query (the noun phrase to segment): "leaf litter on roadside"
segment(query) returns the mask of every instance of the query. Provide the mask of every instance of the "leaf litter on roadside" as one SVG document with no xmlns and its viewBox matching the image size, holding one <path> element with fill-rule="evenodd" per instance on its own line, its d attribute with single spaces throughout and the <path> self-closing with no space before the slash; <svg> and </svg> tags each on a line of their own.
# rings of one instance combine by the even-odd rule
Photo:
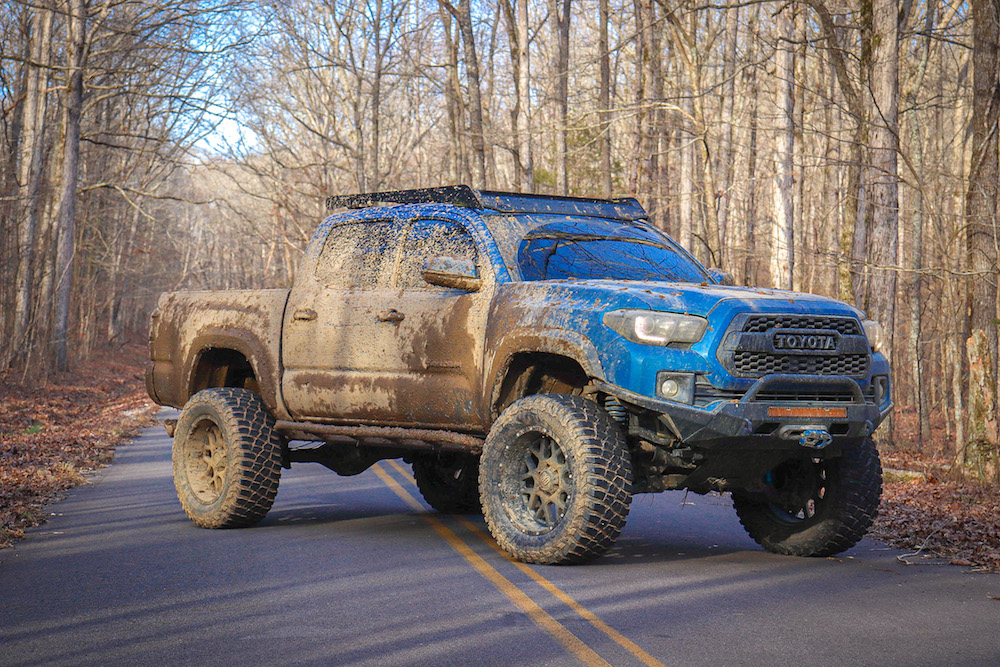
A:
<svg viewBox="0 0 1000 667">
<path fill-rule="evenodd" d="M 25 529 L 44 523 L 46 515 L 44 507 L 68 489 L 86 481 L 85 475 L 111 462 L 116 447 L 130 440 L 140 428 L 151 423 L 156 409 L 146 395 L 143 378 L 145 348 L 136 344 L 101 354 L 69 373 L 56 376 L 42 387 L 0 382 L 0 549 L 23 537 Z"/>
<path fill-rule="evenodd" d="M 871 532 L 873 537 L 894 547 L 916 551 L 909 555 L 911 563 L 918 554 L 946 559 L 954 565 L 973 568 L 979 571 L 1000 572 L 1000 494 L 997 489 L 985 486 L 937 481 L 915 480 L 910 482 L 889 481 L 885 483 L 880 511 Z"/>
</svg>

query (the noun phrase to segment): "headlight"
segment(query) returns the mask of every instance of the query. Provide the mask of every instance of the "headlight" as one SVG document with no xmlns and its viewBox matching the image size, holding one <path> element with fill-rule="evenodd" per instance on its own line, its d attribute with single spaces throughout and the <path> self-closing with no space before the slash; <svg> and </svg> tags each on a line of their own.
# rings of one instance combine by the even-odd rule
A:
<svg viewBox="0 0 1000 667">
<path fill-rule="evenodd" d="M 620 310 L 606 313 L 603 317 L 604 324 L 632 342 L 663 346 L 673 343 L 694 343 L 700 340 L 707 328 L 708 321 L 700 317 L 671 313 L 642 310 Z"/>
<path fill-rule="evenodd" d="M 885 348 L 885 336 L 883 328 L 879 322 L 872 320 L 865 320 L 862 323 L 865 334 L 868 340 L 873 352 L 878 352 Z"/>
</svg>

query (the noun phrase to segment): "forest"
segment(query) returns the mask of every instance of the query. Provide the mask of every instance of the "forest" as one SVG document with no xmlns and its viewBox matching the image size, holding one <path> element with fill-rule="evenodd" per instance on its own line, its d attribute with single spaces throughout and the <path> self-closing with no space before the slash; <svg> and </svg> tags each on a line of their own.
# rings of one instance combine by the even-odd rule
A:
<svg viewBox="0 0 1000 667">
<path fill-rule="evenodd" d="M 164 290 L 287 286 L 329 195 L 465 183 L 479 188 L 588 196 L 635 196 L 659 225 L 708 265 L 728 270 L 738 284 L 793 289 L 837 297 L 858 306 L 887 329 L 895 379 L 895 417 L 877 435 L 897 446 L 946 454 L 971 476 L 1000 482 L 998 434 L 998 220 L 1000 196 L 1000 0 L 575 0 L 0 0 L 0 377 L 9 382 L 41 382 L 111 345 L 143 338 L 155 299 Z"/>
</svg>

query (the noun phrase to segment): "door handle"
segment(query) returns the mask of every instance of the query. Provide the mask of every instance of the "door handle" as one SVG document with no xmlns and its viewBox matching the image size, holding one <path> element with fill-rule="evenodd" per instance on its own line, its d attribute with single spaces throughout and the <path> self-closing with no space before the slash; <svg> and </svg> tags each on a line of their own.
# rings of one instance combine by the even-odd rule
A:
<svg viewBox="0 0 1000 667">
<path fill-rule="evenodd" d="M 399 322 L 403 320 L 405 316 L 404 314 L 394 309 L 381 311 L 377 316 L 380 321 L 387 322 Z"/>
<path fill-rule="evenodd" d="M 293 320 L 300 321 L 311 321 L 316 319 L 317 315 L 316 311 L 310 308 L 304 308 L 302 309 L 298 309 L 293 312 Z"/>
</svg>

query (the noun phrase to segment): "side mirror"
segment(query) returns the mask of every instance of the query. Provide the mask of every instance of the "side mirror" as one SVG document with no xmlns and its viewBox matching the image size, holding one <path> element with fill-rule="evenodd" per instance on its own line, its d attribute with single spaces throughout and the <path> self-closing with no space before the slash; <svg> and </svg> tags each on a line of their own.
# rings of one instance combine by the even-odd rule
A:
<svg viewBox="0 0 1000 667">
<path fill-rule="evenodd" d="M 708 271 L 712 278 L 718 284 L 730 286 L 735 286 L 736 284 L 735 278 L 731 272 L 718 268 L 709 268 Z"/>
<path fill-rule="evenodd" d="M 426 282 L 433 285 L 470 291 L 477 291 L 481 288 L 482 282 L 474 262 L 469 259 L 446 256 L 435 256 L 425 260 L 421 276 Z"/>
</svg>

